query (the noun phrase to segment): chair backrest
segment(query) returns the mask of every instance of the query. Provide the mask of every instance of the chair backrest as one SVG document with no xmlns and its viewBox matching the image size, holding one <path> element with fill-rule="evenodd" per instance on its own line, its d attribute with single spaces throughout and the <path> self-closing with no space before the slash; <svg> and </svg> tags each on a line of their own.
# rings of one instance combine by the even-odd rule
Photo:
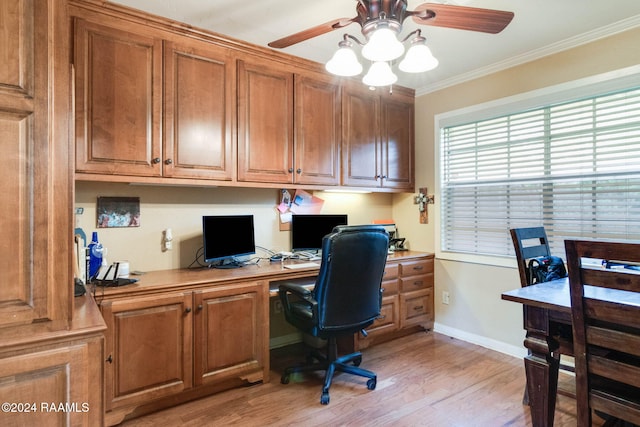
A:
<svg viewBox="0 0 640 427">
<path fill-rule="evenodd" d="M 381 284 L 387 259 L 389 236 L 382 226 L 365 225 L 361 226 L 339 226 L 323 239 L 321 268 L 313 292 L 318 305 L 318 331 L 332 331 L 356 332 L 371 324 L 380 315 L 381 301 Z"/>
<path fill-rule="evenodd" d="M 621 267 L 628 263 L 640 263 L 640 244 L 565 240 L 571 297 L 576 379 L 576 398 L 578 413 L 578 426 L 591 426 L 591 409 L 596 410 L 635 424 L 640 424 L 640 272 Z M 605 269 L 592 263 L 584 262 L 583 258 L 593 258 L 616 262 L 621 268 Z"/>
<path fill-rule="evenodd" d="M 544 227 L 530 227 L 526 228 L 515 228 L 510 230 L 516 256 L 520 279 L 522 288 L 530 284 L 529 277 L 529 273 L 527 265 L 527 261 L 533 258 L 544 256 L 550 256 L 550 250 L 546 233 Z"/>
</svg>

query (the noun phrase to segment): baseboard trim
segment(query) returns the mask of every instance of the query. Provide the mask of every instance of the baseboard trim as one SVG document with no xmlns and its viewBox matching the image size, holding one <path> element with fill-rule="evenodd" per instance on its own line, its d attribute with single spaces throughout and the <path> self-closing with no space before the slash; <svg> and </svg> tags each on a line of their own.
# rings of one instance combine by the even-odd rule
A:
<svg viewBox="0 0 640 427">
<path fill-rule="evenodd" d="M 270 338 L 269 345 L 270 349 L 280 348 L 285 346 L 295 344 L 303 341 L 303 337 L 301 333 L 296 332 L 291 334 Z"/>
<path fill-rule="evenodd" d="M 528 353 L 527 349 L 523 346 L 515 346 L 479 335 L 471 333 L 434 322 L 434 331 L 439 333 L 474 344 L 518 358 L 524 358 Z"/>
</svg>

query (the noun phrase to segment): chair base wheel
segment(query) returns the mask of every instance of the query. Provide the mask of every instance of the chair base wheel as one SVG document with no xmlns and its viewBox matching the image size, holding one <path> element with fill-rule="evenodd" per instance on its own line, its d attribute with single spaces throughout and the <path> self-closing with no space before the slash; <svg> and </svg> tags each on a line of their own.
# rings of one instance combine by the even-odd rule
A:
<svg viewBox="0 0 640 427">
<path fill-rule="evenodd" d="M 320 403 L 323 405 L 325 405 L 329 404 L 330 399 L 329 394 L 328 392 L 323 392 L 320 399 Z"/>
<path fill-rule="evenodd" d="M 369 379 L 367 382 L 367 386 L 368 390 L 373 390 L 375 389 L 377 384 L 377 381 L 374 377 L 373 379 Z"/>
</svg>

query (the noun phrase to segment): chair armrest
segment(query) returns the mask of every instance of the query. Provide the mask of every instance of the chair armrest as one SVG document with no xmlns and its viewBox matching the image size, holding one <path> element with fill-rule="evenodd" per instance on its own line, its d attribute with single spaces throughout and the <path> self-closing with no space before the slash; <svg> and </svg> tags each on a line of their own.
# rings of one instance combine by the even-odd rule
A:
<svg viewBox="0 0 640 427">
<path fill-rule="evenodd" d="M 304 286 L 296 283 L 285 283 L 280 284 L 278 288 L 278 292 L 285 314 L 288 315 L 292 310 L 292 303 L 301 303 L 306 305 L 311 308 L 312 316 L 314 319 L 317 315 L 317 301 L 314 299 L 312 291 L 308 289 Z"/>
<path fill-rule="evenodd" d="M 312 292 L 304 286 L 296 283 L 281 283 L 278 288 L 280 294 L 285 293 L 291 293 L 301 298 L 306 300 L 312 296 Z"/>
</svg>

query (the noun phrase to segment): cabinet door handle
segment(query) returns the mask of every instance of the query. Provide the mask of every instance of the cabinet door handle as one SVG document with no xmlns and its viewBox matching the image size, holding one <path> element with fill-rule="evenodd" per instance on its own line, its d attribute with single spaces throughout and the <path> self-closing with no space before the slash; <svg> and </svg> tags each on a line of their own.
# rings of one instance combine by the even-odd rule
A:
<svg viewBox="0 0 640 427">
<path fill-rule="evenodd" d="M 380 179 L 380 175 L 375 175 L 375 180 L 376 180 Z"/>
<path fill-rule="evenodd" d="M 106 360 L 106 362 L 110 363 L 110 365 L 113 361 L 112 355 L 110 354 Z"/>
<path fill-rule="evenodd" d="M 383 175 L 382 177 L 383 179 L 387 179 L 388 178 L 387 175 Z"/>
<path fill-rule="evenodd" d="M 197 307 L 197 311 L 201 311 L 203 309 L 203 305 L 201 304 L 200 303 Z"/>
<path fill-rule="evenodd" d="M 172 159 L 166 159 L 165 162 L 165 164 L 170 165 L 173 163 Z"/>
<path fill-rule="evenodd" d="M 293 172 L 293 168 L 289 167 L 291 168 L 288 168 L 288 172 L 291 173 Z"/>
<path fill-rule="evenodd" d="M 152 158 L 152 163 L 155 164 L 157 164 L 161 162 L 161 159 L 157 157 L 153 159 Z"/>
<path fill-rule="evenodd" d="M 302 171 L 301 168 L 298 168 L 296 171 L 297 174 L 301 174 Z"/>
<path fill-rule="evenodd" d="M 191 307 L 187 307 L 186 309 L 185 307 L 185 313 L 190 313 L 192 311 Z"/>
</svg>

